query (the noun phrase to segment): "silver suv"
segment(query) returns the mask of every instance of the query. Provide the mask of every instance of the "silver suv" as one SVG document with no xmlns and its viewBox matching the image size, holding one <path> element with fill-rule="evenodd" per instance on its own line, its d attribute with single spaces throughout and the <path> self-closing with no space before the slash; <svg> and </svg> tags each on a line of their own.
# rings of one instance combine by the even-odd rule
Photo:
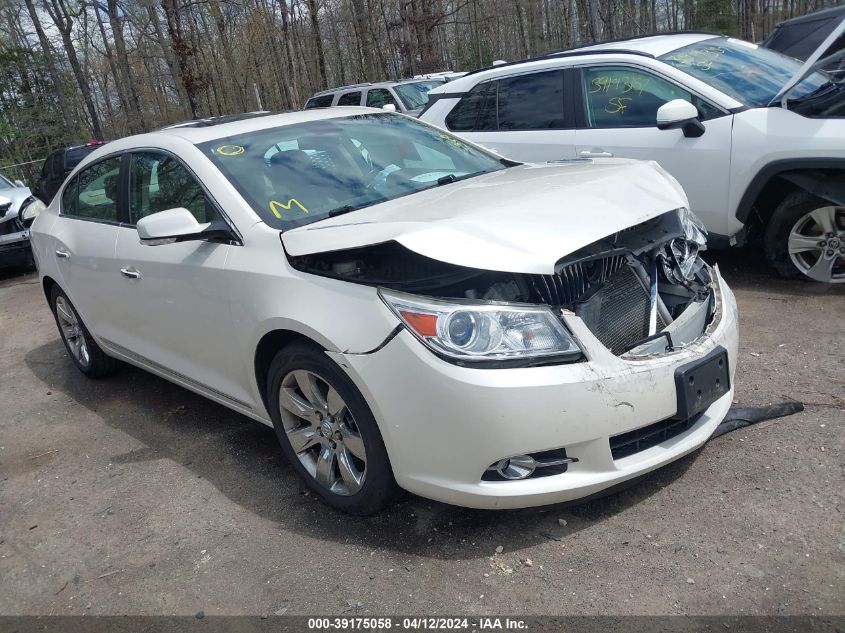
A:
<svg viewBox="0 0 845 633">
<path fill-rule="evenodd" d="M 321 108 L 335 106 L 364 106 L 378 108 L 392 105 L 396 111 L 417 117 L 428 102 L 428 91 L 444 84 L 447 78 L 432 78 L 421 80 L 413 80 L 394 82 L 367 83 L 344 86 L 316 93 L 306 102 L 304 109 Z"/>
</svg>

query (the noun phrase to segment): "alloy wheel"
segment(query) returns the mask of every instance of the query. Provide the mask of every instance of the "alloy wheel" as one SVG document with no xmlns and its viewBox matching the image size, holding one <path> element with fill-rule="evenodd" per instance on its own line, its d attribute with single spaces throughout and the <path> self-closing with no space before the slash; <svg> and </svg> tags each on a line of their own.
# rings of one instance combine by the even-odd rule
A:
<svg viewBox="0 0 845 633">
<path fill-rule="evenodd" d="M 323 487 L 338 495 L 347 496 L 357 493 L 363 485 L 366 473 L 366 451 L 358 426 L 346 404 L 336 389 L 318 374 L 305 370 L 294 370 L 285 375 L 281 383 L 279 395 L 280 412 L 287 440 L 306 471 Z"/>
<path fill-rule="evenodd" d="M 90 366 L 90 357 L 88 347 L 82 327 L 74 309 L 63 296 L 58 296 L 55 301 L 56 314 L 62 336 L 68 348 L 78 363 L 84 367 Z"/>
<path fill-rule="evenodd" d="M 820 282 L 831 283 L 845 283 L 845 208 L 832 206 L 828 206 L 815 209 L 804 215 L 793 225 L 788 237 L 788 250 L 790 258 L 797 269 L 810 278 Z"/>
</svg>

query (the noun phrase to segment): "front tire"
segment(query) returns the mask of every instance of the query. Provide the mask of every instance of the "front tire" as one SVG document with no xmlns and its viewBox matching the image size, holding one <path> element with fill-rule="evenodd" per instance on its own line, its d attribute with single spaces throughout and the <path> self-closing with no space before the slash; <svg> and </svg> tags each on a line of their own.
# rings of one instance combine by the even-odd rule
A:
<svg viewBox="0 0 845 633">
<path fill-rule="evenodd" d="M 76 366 L 82 373 L 91 378 L 103 377 L 114 373 L 119 365 L 118 361 L 106 355 L 94 340 L 67 296 L 58 285 L 54 285 L 51 292 L 51 304 L 54 316 L 61 338 L 70 357 Z"/>
<path fill-rule="evenodd" d="M 805 278 L 824 283 L 845 283 L 845 209 L 804 191 L 797 191 L 786 197 L 775 211 L 765 231 L 764 243 L 767 260 L 780 275 L 789 278 Z"/>
<path fill-rule="evenodd" d="M 295 343 L 279 351 L 271 364 L 268 374 L 268 401 L 276 435 L 287 458 L 308 486 L 334 508 L 351 514 L 364 516 L 376 513 L 391 504 L 399 492 L 381 435 L 374 417 L 362 395 L 348 376 L 317 346 L 304 343 Z"/>
</svg>

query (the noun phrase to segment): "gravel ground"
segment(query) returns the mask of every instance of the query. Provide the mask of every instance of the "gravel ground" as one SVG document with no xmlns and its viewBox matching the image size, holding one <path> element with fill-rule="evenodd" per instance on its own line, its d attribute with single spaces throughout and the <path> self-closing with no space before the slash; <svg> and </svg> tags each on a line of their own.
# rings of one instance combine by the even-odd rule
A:
<svg viewBox="0 0 845 633">
<path fill-rule="evenodd" d="M 761 404 L 795 398 L 808 404 L 805 412 L 718 437 L 696 453 L 650 475 L 625 491 L 578 505 L 505 512 L 469 511 L 410 496 L 380 517 L 358 519 L 336 514 L 306 493 L 281 455 L 271 430 L 156 377 L 130 367 L 101 382 L 84 379 L 67 358 L 35 275 L 0 274 L 0 614 L 334 614 L 825 614 L 845 614 L 845 288 L 779 280 L 754 263 L 751 254 L 719 254 L 717 258 L 738 299 L 742 327 L 737 399 L 740 404 Z"/>
</svg>

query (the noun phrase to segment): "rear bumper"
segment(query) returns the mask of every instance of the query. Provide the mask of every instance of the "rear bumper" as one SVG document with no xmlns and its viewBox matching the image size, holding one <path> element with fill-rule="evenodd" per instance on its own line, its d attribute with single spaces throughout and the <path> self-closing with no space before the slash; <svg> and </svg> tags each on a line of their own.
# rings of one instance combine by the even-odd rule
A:
<svg viewBox="0 0 845 633">
<path fill-rule="evenodd" d="M 387 346 L 372 354 L 332 354 L 356 382 L 367 399 L 380 427 L 398 484 L 412 492 L 448 503 L 479 508 L 513 508 L 547 504 L 582 498 L 641 475 L 677 459 L 703 445 L 731 407 L 733 387 L 700 415 L 689 428 L 669 439 L 623 458 L 613 459 L 610 438 L 672 418 L 678 409 L 673 373 L 679 367 L 702 358 L 720 345 L 727 350 L 733 385 L 738 339 L 735 300 L 725 282 L 718 278 L 717 313 L 704 335 L 682 350 L 647 357 L 629 358 L 615 356 L 606 350 L 576 316 L 565 317 L 568 326 L 580 342 L 588 361 L 547 367 L 499 369 L 479 369 L 456 366 L 434 356 L 404 329 Z M 505 457 L 564 448 L 568 457 L 578 458 L 564 473 L 515 481 L 485 481 L 481 479 L 488 466 Z"/>
</svg>

